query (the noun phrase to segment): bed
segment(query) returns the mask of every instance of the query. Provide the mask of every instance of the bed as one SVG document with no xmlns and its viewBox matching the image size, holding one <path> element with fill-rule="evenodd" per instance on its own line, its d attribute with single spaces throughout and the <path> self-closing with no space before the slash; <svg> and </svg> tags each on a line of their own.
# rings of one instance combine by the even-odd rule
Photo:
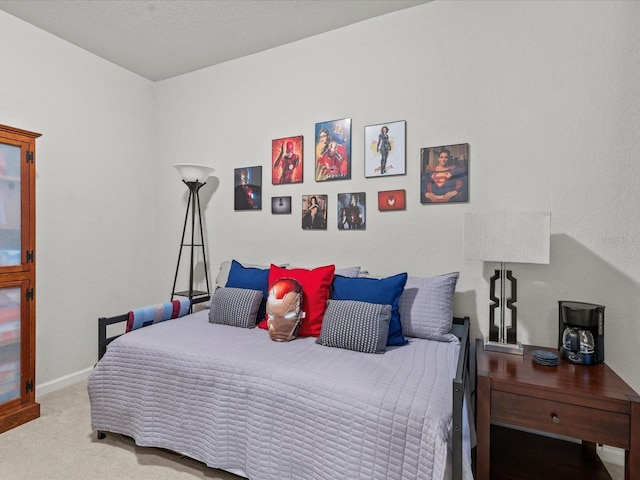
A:
<svg viewBox="0 0 640 480">
<path fill-rule="evenodd" d="M 316 337 L 299 337 L 289 342 L 272 342 L 264 330 L 211 323 L 211 308 L 109 338 L 107 326 L 128 320 L 130 313 L 99 319 L 99 360 L 87 383 L 91 402 L 91 422 L 100 439 L 107 431 L 132 437 L 138 445 L 167 449 L 252 480 L 421 479 L 472 479 L 470 451 L 473 436 L 466 392 L 469 357 L 469 318 L 453 318 L 449 341 L 408 337 L 405 346 L 388 346 L 382 354 L 367 354 L 343 348 L 331 348 L 318 343 Z"/>
</svg>

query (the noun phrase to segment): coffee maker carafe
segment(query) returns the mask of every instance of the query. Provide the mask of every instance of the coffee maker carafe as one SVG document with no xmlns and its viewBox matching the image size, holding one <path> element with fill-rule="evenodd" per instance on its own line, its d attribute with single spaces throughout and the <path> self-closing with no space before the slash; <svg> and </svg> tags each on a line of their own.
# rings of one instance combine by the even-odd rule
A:
<svg viewBox="0 0 640 480">
<path fill-rule="evenodd" d="M 559 301 L 559 349 L 561 358 L 574 363 L 588 365 L 604 362 L 604 306 L 588 303 L 568 301 Z"/>
</svg>

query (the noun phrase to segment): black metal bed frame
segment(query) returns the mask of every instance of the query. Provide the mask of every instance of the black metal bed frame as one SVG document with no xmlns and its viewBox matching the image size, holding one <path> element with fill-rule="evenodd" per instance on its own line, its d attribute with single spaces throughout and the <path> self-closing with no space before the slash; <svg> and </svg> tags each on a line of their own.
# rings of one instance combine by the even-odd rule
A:
<svg viewBox="0 0 640 480">
<path fill-rule="evenodd" d="M 460 339 L 461 343 L 458 359 L 456 375 L 453 381 L 453 422 L 452 445 L 452 480 L 462 480 L 463 476 L 463 443 L 464 431 L 463 427 L 464 417 L 464 413 L 465 389 L 468 384 L 468 377 L 470 373 L 469 363 L 470 359 L 470 317 L 454 317 L 452 331 Z M 471 408 L 470 404 L 467 408 Z"/>
<path fill-rule="evenodd" d="M 452 443 L 452 480 L 462 480 L 463 462 L 464 410 L 465 392 L 470 372 L 469 364 L 470 358 L 470 317 L 454 317 L 452 331 L 460 340 L 461 344 L 457 364 L 456 375 L 452 382 L 453 394 L 453 420 Z M 98 360 L 106 353 L 107 345 L 122 334 L 107 336 L 107 326 L 128 320 L 128 313 L 110 317 L 99 317 L 98 322 L 98 343 L 99 349 Z M 208 296 L 192 300 L 194 305 L 209 300 Z M 107 433 L 99 430 L 97 434 L 98 439 L 104 439 Z"/>
</svg>

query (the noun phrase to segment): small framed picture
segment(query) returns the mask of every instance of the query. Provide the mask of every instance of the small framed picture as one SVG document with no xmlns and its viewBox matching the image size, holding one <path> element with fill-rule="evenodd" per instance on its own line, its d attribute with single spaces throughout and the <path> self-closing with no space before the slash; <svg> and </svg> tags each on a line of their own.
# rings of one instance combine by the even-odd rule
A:
<svg viewBox="0 0 640 480">
<path fill-rule="evenodd" d="M 351 119 L 342 119 L 324 122 L 316 123 L 315 132 L 315 176 L 317 182 L 333 180 L 351 179 Z"/>
<path fill-rule="evenodd" d="M 262 197 L 261 193 L 262 179 L 262 166 L 255 166 L 253 167 L 234 168 L 234 208 L 236 211 L 243 210 L 262 210 Z"/>
<path fill-rule="evenodd" d="M 365 178 L 384 176 L 402 175 L 406 174 L 406 121 L 396 121 L 387 123 L 368 126 L 365 127 Z"/>
<path fill-rule="evenodd" d="M 379 211 L 406 210 L 406 193 L 404 189 L 399 190 L 379 191 L 378 194 L 378 207 Z"/>
<path fill-rule="evenodd" d="M 272 140 L 272 160 L 271 164 L 272 176 L 272 185 L 284 184 L 303 183 L 303 136 L 301 136 L 290 137 Z"/>
<path fill-rule="evenodd" d="M 357 193 L 338 193 L 338 230 L 365 230 L 366 226 L 366 196 L 364 191 Z"/>
<path fill-rule="evenodd" d="M 469 147 L 467 143 L 426 148 L 421 149 L 421 182 L 420 187 L 422 204 L 465 202 L 469 201 L 469 186 L 468 182 L 469 162 Z"/>
<path fill-rule="evenodd" d="M 302 195 L 302 228 L 306 230 L 314 229 L 317 230 L 327 230 L 327 205 L 328 195 Z"/>
<path fill-rule="evenodd" d="M 292 210 L 291 209 L 291 196 L 284 196 L 280 197 L 271 197 L 271 208 L 272 214 L 291 214 Z"/>
</svg>

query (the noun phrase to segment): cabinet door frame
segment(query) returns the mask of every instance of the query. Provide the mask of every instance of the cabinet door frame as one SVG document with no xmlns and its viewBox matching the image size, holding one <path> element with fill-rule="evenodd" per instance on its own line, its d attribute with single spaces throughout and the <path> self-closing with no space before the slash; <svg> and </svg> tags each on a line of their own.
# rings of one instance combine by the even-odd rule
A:
<svg viewBox="0 0 640 480">
<path fill-rule="evenodd" d="M 21 261 L 19 265 L 5 266 L 0 266 L 0 274 L 4 273 L 30 271 L 34 269 L 35 259 L 35 138 L 33 132 L 27 132 L 28 136 L 20 134 L 20 130 L 10 128 L 9 132 L 4 130 L 8 128 L 0 124 L 0 143 L 14 146 L 20 149 L 20 177 L 21 213 Z"/>
<path fill-rule="evenodd" d="M 35 290 L 36 280 L 35 247 L 35 141 L 40 134 L 0 124 L 0 143 L 20 148 L 20 179 L 5 175 L 2 181 L 19 183 L 20 192 L 20 261 L 18 265 L 0 265 L 0 288 L 20 288 L 20 343 L 11 343 L 7 345 L 18 345 L 20 362 L 20 380 L 19 397 L 0 404 L 0 433 L 36 418 L 40 415 L 40 406 L 35 400 L 35 383 L 36 365 L 35 350 L 36 337 L 35 318 L 36 310 L 35 306 L 36 296 Z"/>
<path fill-rule="evenodd" d="M 31 283 L 29 279 L 16 279 L 12 280 L 0 281 L 0 291 L 7 288 L 16 288 L 20 289 L 20 339 L 18 348 L 20 349 L 20 386 L 19 397 L 0 404 L 0 409 L 9 409 L 24 403 L 32 402 L 35 397 L 35 373 L 34 350 L 35 342 L 30 313 L 31 305 L 33 300 L 27 300 L 27 293 L 31 287 Z M 30 382 L 31 388 L 26 388 Z"/>
</svg>

